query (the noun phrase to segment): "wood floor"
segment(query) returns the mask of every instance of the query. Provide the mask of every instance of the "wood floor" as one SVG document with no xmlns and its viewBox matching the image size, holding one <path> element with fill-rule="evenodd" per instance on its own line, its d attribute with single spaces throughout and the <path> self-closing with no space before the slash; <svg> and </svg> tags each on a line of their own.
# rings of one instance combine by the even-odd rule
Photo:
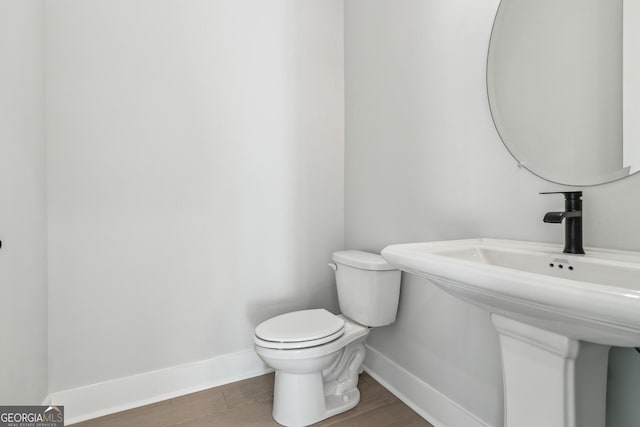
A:
<svg viewBox="0 0 640 427">
<path fill-rule="evenodd" d="M 275 427 L 279 426 L 271 417 L 274 373 L 214 388 L 76 424 L 75 427 L 172 427 L 176 426 L 185 427 L 207 426 L 222 427 L 232 426 L 245 427 Z M 360 375 L 359 386 L 361 393 L 361 400 L 358 406 L 349 411 L 315 424 L 315 426 L 350 427 L 433 427 L 368 375 L 364 373 Z"/>
</svg>

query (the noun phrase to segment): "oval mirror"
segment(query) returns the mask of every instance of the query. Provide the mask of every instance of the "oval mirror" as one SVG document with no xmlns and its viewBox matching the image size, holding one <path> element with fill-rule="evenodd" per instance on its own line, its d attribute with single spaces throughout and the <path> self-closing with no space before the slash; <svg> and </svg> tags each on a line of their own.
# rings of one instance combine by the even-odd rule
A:
<svg viewBox="0 0 640 427">
<path fill-rule="evenodd" d="M 502 0 L 494 21 L 487 62 L 487 87 L 491 112 L 495 125 L 506 147 L 519 163 L 538 176 L 553 182 L 569 185 L 595 185 L 620 179 L 636 172 L 640 167 L 640 102 L 640 26 L 624 24 L 640 17 L 640 3 L 620 0 Z"/>
</svg>

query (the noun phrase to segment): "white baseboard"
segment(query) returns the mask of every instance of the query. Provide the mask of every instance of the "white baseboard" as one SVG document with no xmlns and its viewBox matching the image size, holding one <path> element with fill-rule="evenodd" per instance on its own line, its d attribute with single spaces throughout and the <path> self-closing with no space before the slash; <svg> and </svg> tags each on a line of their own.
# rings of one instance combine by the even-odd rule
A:
<svg viewBox="0 0 640 427">
<path fill-rule="evenodd" d="M 52 393 L 45 400 L 44 404 L 64 405 L 65 415 L 65 425 L 71 424 L 176 397 L 267 373 L 273 371 L 251 350 L 221 355 L 211 359 L 163 369 Z"/>
<path fill-rule="evenodd" d="M 273 371 L 251 350 L 221 355 L 211 359 L 163 369 L 52 393 L 45 400 L 43 404 L 65 405 L 65 426 L 90 419 L 122 411 L 264 374 Z M 492 427 L 373 348 L 367 346 L 367 353 L 364 370 L 406 404 L 436 427 Z"/>
<path fill-rule="evenodd" d="M 373 348 L 367 346 L 365 365 L 365 371 L 412 409 L 436 427 L 492 427 L 474 415 L 446 396 L 400 366 Z"/>
</svg>

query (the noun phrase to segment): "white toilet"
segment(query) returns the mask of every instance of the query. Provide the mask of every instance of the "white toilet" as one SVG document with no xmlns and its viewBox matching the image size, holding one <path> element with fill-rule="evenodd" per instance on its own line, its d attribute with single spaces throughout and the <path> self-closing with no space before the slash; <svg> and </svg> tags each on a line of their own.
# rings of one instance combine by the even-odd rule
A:
<svg viewBox="0 0 640 427">
<path fill-rule="evenodd" d="M 401 272 L 385 262 L 380 255 L 361 251 L 349 250 L 334 253 L 330 266 L 335 270 L 339 304 L 343 315 L 335 315 L 323 309 L 304 310 L 283 314 L 267 320 L 256 327 L 254 340 L 256 352 L 266 364 L 274 368 L 276 372 L 274 388 L 273 417 L 278 423 L 289 427 L 306 426 L 353 408 L 361 400 L 357 384 L 365 354 L 364 343 L 371 327 L 384 326 L 395 322 L 399 296 Z"/>
</svg>

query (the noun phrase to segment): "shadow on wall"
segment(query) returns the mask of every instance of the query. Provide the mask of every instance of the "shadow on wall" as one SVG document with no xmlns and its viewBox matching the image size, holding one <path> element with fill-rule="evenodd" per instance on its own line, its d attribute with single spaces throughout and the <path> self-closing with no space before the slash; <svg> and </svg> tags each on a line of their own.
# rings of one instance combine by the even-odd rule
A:
<svg viewBox="0 0 640 427">
<path fill-rule="evenodd" d="M 329 29 L 325 22 L 334 22 L 335 11 L 330 2 L 291 2 L 286 10 L 287 17 L 299 24 L 287 29 L 282 42 L 287 46 L 283 59 L 294 71 L 287 78 L 283 87 L 287 89 L 286 108 L 292 119 L 286 125 L 284 131 L 291 141 L 284 154 L 288 176 L 280 185 L 286 189 L 282 205 L 287 212 L 281 228 L 287 236 L 279 235 L 285 249 L 278 261 L 282 283 L 273 283 L 274 277 L 266 278 L 273 282 L 264 286 L 275 291 L 268 297 L 261 296 L 246 302 L 246 317 L 253 327 L 272 317 L 293 311 L 315 308 L 324 308 L 334 313 L 339 313 L 334 273 L 326 266 L 331 260 L 331 252 L 342 249 L 344 236 L 343 215 L 343 192 L 340 186 L 344 181 L 344 108 L 342 95 L 344 91 L 343 75 L 335 73 L 333 64 L 343 61 L 343 49 L 325 51 L 323 59 L 310 61 L 307 52 L 312 51 L 322 53 L 327 41 L 332 39 L 342 46 L 342 22 Z M 319 113 L 317 105 L 322 105 L 333 114 Z M 258 168 L 263 161 L 263 156 L 254 157 Z M 323 79 L 315 78 L 319 72 Z"/>
</svg>

